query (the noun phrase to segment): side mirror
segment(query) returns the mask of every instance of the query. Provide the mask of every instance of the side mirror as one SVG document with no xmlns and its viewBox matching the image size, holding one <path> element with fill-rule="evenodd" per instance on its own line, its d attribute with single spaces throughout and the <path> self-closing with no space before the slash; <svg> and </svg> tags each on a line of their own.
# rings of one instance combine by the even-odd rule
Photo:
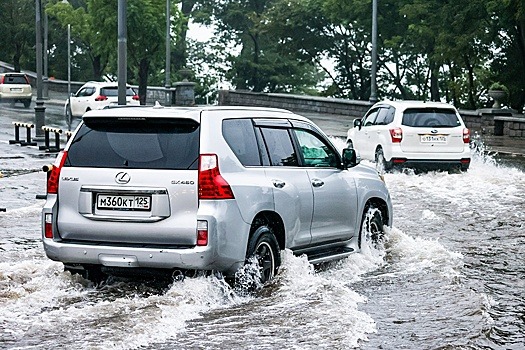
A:
<svg viewBox="0 0 525 350">
<path fill-rule="evenodd" d="M 342 150 L 343 165 L 344 169 L 346 169 L 354 167 L 360 163 L 360 158 L 358 155 L 356 150 L 352 148 L 346 148 Z"/>
<path fill-rule="evenodd" d="M 362 126 L 361 120 L 362 119 L 354 119 L 353 124 L 353 126 L 358 128 L 360 131 Z"/>
</svg>

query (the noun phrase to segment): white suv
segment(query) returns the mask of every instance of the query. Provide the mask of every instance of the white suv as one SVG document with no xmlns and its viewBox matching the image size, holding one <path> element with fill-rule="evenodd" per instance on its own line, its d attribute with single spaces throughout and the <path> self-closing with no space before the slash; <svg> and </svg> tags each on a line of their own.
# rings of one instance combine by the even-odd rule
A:
<svg viewBox="0 0 525 350">
<path fill-rule="evenodd" d="M 92 81 L 85 84 L 74 94 L 67 100 L 66 100 L 64 112 L 67 120 L 69 120 L 69 116 L 79 118 L 86 112 L 91 110 L 100 109 L 112 104 L 117 104 L 118 100 L 118 82 L 94 82 Z M 127 85 L 126 90 L 126 103 L 132 105 L 139 105 L 139 97 L 133 88 Z"/>
<path fill-rule="evenodd" d="M 161 270 L 178 273 L 195 270 L 215 270 L 232 277 L 247 261 L 255 262 L 262 282 L 271 279 L 279 267 L 281 250 L 290 249 L 296 254 L 306 254 L 314 264 L 341 258 L 359 250 L 363 236 L 377 241 L 383 233 L 383 225 L 392 225 L 392 206 L 388 190 L 375 169 L 357 163 L 354 150 L 345 149 L 341 155 L 323 132 L 306 118 L 284 110 L 241 107 L 203 107 L 179 108 L 121 106 L 87 112 L 48 174 L 47 197 L 42 216 L 42 235 L 45 252 L 49 258 L 63 262 L 67 270 L 76 271 L 95 281 L 105 274 L 151 274 Z"/>
<path fill-rule="evenodd" d="M 28 77 L 23 73 L 0 73 L 0 101 L 5 101 L 9 102 L 13 104 L 18 101 L 23 103 L 24 107 L 29 108 L 32 98 L 32 88 L 29 81 Z"/>
<path fill-rule="evenodd" d="M 380 172 L 397 168 L 408 167 L 425 170 L 450 170 L 455 168 L 465 171 L 469 168 L 471 156 L 470 149 L 470 134 L 457 110 L 449 104 L 437 102 L 405 101 L 383 101 L 373 105 L 363 118 L 354 120 L 354 127 L 348 130 L 347 145 L 356 149 L 362 158 L 375 161 Z"/>
</svg>

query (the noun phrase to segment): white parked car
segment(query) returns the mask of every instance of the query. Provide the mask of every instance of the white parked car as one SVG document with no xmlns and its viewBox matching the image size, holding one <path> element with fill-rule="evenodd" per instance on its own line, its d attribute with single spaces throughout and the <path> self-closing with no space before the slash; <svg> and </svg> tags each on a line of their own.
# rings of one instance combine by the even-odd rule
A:
<svg viewBox="0 0 525 350">
<path fill-rule="evenodd" d="M 354 120 L 354 127 L 348 130 L 347 145 L 356 149 L 362 158 L 376 162 L 378 171 L 388 171 L 394 168 L 401 168 L 405 167 L 426 170 L 444 170 L 459 169 L 464 172 L 469 168 L 471 156 L 470 149 L 470 134 L 456 108 L 448 104 L 439 102 L 403 101 L 383 101 L 373 105 L 363 118 Z"/>
<path fill-rule="evenodd" d="M 90 81 L 85 84 L 74 94 L 66 101 L 64 110 L 66 118 L 71 114 L 71 117 L 82 117 L 85 112 L 92 110 L 101 109 L 111 104 L 118 104 L 118 82 L 98 82 Z M 127 86 L 126 91 L 126 103 L 132 105 L 139 105 L 139 97 L 136 91 L 131 86 Z"/>
</svg>

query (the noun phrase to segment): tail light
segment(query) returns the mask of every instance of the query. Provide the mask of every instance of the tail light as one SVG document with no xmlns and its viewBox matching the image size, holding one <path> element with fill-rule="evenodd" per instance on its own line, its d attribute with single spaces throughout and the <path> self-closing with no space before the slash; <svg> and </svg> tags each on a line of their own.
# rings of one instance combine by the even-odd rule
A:
<svg viewBox="0 0 525 350">
<path fill-rule="evenodd" d="M 58 194 L 58 189 L 60 174 L 62 168 L 67 157 L 67 151 L 61 151 L 58 155 L 48 176 L 47 183 L 47 194 Z"/>
<path fill-rule="evenodd" d="M 108 99 L 107 96 L 103 95 L 100 95 L 96 97 L 95 100 L 96 101 L 106 101 Z"/>
<path fill-rule="evenodd" d="M 199 199 L 233 199 L 234 197 L 232 190 L 228 183 L 221 175 L 219 169 L 217 154 L 201 154 L 199 161 L 198 189 Z"/>
<path fill-rule="evenodd" d="M 470 132 L 468 128 L 464 128 L 463 131 L 463 142 L 468 144 L 469 142 L 470 144 Z"/>
<path fill-rule="evenodd" d="M 28 85 L 30 84 L 29 80 L 27 76 L 24 76 L 25 80 Z"/>
<path fill-rule="evenodd" d="M 393 143 L 400 143 L 402 140 L 403 136 L 402 129 L 400 128 L 395 128 L 389 130 L 391 137 L 392 144 Z"/>
<path fill-rule="evenodd" d="M 44 237 L 49 239 L 53 238 L 53 230 L 52 232 L 53 225 L 52 214 L 50 213 L 46 213 L 44 217 Z"/>
<path fill-rule="evenodd" d="M 206 246 L 208 243 L 208 222 L 204 220 L 198 220 L 197 223 L 197 246 Z"/>
<path fill-rule="evenodd" d="M 1 76 L 0 79 L 0 84 L 4 84 L 5 76 Z"/>
<path fill-rule="evenodd" d="M 139 101 L 140 100 L 139 95 L 134 95 L 132 98 L 132 100 Z"/>
</svg>

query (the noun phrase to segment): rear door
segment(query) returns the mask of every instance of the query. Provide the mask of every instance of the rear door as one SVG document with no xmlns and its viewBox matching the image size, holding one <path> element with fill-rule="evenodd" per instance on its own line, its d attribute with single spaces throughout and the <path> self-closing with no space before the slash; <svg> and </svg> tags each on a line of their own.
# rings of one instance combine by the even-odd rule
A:
<svg viewBox="0 0 525 350">
<path fill-rule="evenodd" d="M 74 116 L 82 116 L 86 112 L 91 100 L 95 97 L 91 97 L 94 95 L 96 89 L 92 86 L 85 86 L 80 89 L 75 95 L 70 98 L 71 104 L 71 111 Z"/>
<path fill-rule="evenodd" d="M 460 153 L 464 151 L 463 130 L 464 127 L 455 110 L 448 108 L 412 108 L 404 111 L 402 121 L 403 139 L 400 145 L 403 152 L 414 153 Z"/>
<path fill-rule="evenodd" d="M 74 241 L 113 243 L 135 245 L 171 245 L 190 246 L 196 243 L 196 214 L 198 206 L 197 189 L 199 142 L 199 123 L 190 119 L 165 119 L 141 118 L 137 120 L 130 119 L 126 121 L 109 118 L 86 118 L 67 150 L 67 158 L 61 173 L 59 192 L 58 230 L 62 239 Z"/>
<path fill-rule="evenodd" d="M 284 120 L 267 121 L 263 120 L 255 120 L 256 125 L 260 126 L 259 131 L 266 149 L 269 165 L 265 169 L 267 179 L 272 184 L 275 209 L 282 217 L 287 234 L 287 248 L 295 248 L 305 246 L 311 243 L 311 224 L 313 212 L 313 195 L 309 177 L 306 170 L 299 166 L 298 158 L 293 145 L 289 127 L 290 123 Z"/>
</svg>

